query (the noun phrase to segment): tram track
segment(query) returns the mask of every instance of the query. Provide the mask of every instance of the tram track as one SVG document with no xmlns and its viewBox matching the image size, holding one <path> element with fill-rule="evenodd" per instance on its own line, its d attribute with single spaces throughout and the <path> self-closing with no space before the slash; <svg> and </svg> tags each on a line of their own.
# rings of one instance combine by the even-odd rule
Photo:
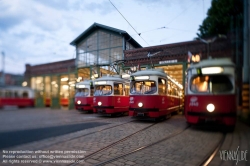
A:
<svg viewBox="0 0 250 166">
<path fill-rule="evenodd" d="M 115 142 L 108 145 L 107 146 L 100 149 L 88 155 L 87 155 L 83 158 L 79 158 L 78 161 L 80 160 L 80 161 L 88 159 L 93 156 L 110 148 L 114 146 L 119 144 L 120 143 L 125 141 L 129 139 L 137 134 L 139 134 L 139 133 L 148 129 L 157 124 L 159 122 L 155 122 L 157 123 L 154 123 L 140 130 L 125 137 Z M 70 165 L 68 166 L 74 166 L 78 164 L 79 163 L 74 163 Z M 137 120 L 132 120 L 135 121 Z"/>
<path fill-rule="evenodd" d="M 182 133 L 190 127 L 191 126 L 187 126 L 186 128 L 179 130 L 159 140 L 148 144 L 143 146 L 137 147 L 136 149 L 130 150 L 130 151 L 117 156 L 107 160 L 101 162 L 96 164 L 95 166 L 101 166 L 112 162 L 117 160 L 121 158 L 137 152 L 145 149 L 152 146 L 160 143 L 164 141 L 174 137 Z M 97 151 L 92 153 L 93 154 L 88 155 L 83 158 L 79 159 L 80 160 L 87 160 L 91 157 L 110 148 L 128 139 L 153 126 L 158 123 L 155 123 L 141 130 L 134 133 L 129 136 L 125 137 L 125 138 L 118 141 L 103 148 Z M 78 164 L 79 163 L 74 163 L 69 166 L 74 166 Z"/>
<path fill-rule="evenodd" d="M 101 129 L 97 131 L 92 132 L 82 135 L 68 139 L 61 141 L 59 141 L 55 143 L 50 144 L 46 146 L 42 146 L 44 147 L 41 149 L 45 149 L 50 147 L 56 145 L 66 142 L 81 138 L 82 137 L 88 136 L 94 134 L 107 130 L 117 127 L 124 125 L 125 125 L 134 121 L 136 120 L 130 120 L 132 121 L 128 121 L 124 123 L 119 124 L 105 128 Z M 92 120 L 88 121 L 85 122 L 100 122 L 104 121 L 105 123 L 105 120 L 97 120 L 99 121 L 95 120 Z"/>
<path fill-rule="evenodd" d="M 213 148 L 209 154 L 202 160 L 204 161 L 200 161 L 202 162 L 197 165 L 200 166 L 208 166 L 216 155 L 224 142 L 226 137 L 226 133 L 223 133 L 223 135 L 221 139 L 215 147 L 216 148 Z"/>
</svg>

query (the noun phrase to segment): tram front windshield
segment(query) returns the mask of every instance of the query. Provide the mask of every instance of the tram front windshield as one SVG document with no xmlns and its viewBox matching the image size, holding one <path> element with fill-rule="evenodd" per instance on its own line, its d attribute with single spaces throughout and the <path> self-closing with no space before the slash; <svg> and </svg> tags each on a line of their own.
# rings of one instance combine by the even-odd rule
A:
<svg viewBox="0 0 250 166">
<path fill-rule="evenodd" d="M 75 95 L 76 97 L 79 96 L 88 96 L 89 94 L 89 89 L 87 88 L 81 88 L 77 89 L 77 91 Z"/>
<path fill-rule="evenodd" d="M 132 94 L 153 94 L 157 92 L 156 82 L 154 81 L 146 80 L 148 81 L 132 81 L 130 87 L 131 85 L 130 92 Z"/>
<path fill-rule="evenodd" d="M 224 75 L 204 75 L 202 76 L 196 76 L 191 79 L 191 91 L 201 93 L 224 93 L 231 92 L 233 89 L 233 85 L 228 76 Z"/>
<path fill-rule="evenodd" d="M 94 96 L 97 96 L 110 95 L 112 94 L 112 86 L 110 85 L 96 85 L 95 88 Z"/>
</svg>

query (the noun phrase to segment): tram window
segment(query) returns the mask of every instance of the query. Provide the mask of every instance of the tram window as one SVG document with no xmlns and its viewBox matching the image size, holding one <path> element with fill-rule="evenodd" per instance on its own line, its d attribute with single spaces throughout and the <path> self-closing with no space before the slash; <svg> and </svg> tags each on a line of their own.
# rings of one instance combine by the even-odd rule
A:
<svg viewBox="0 0 250 166">
<path fill-rule="evenodd" d="M 88 96 L 89 94 L 89 89 L 88 88 L 84 88 L 82 89 L 78 89 L 75 95 L 76 96 Z"/>
<path fill-rule="evenodd" d="M 130 92 L 132 94 L 140 94 L 141 92 L 141 86 L 143 85 L 140 85 L 144 83 L 140 81 L 132 81 L 130 87 L 131 85 Z"/>
<path fill-rule="evenodd" d="M 210 78 L 211 82 L 211 90 L 213 93 L 228 92 L 232 90 L 233 90 L 233 86 L 229 78 L 227 77 L 229 76 L 221 75 L 219 76 L 213 76 Z"/>
<path fill-rule="evenodd" d="M 90 96 L 93 96 L 94 94 L 94 88 L 91 88 L 90 92 Z"/>
<path fill-rule="evenodd" d="M 150 86 L 151 91 L 156 91 L 156 87 L 157 89 L 155 82 L 151 82 L 151 88 Z"/>
<path fill-rule="evenodd" d="M 209 90 L 208 82 L 209 80 L 209 76 L 198 76 L 192 79 L 191 90 L 195 92 L 208 92 Z"/>
<path fill-rule="evenodd" d="M 0 97 L 3 97 L 3 93 L 0 89 Z"/>
<path fill-rule="evenodd" d="M 171 84 L 171 83 L 172 82 L 168 81 L 167 90 L 167 94 L 170 95 L 171 95 L 171 90 L 172 92 L 171 87 L 172 89 Z"/>
<path fill-rule="evenodd" d="M 6 91 L 5 93 L 5 97 L 8 98 L 12 97 L 12 92 L 10 91 Z"/>
<path fill-rule="evenodd" d="M 153 94 L 158 91 L 157 90 L 156 82 L 154 81 L 148 80 L 150 81 L 133 81 L 131 82 L 131 86 L 130 93 L 133 94 Z"/>
<path fill-rule="evenodd" d="M 123 95 L 123 84 L 119 83 L 114 83 L 114 95 Z"/>
<path fill-rule="evenodd" d="M 94 97 L 95 96 L 108 95 L 112 94 L 112 89 L 111 85 L 99 85 L 95 87 Z"/>
<path fill-rule="evenodd" d="M 75 95 L 77 98 L 77 96 L 81 96 L 82 92 L 82 90 L 80 89 L 78 89 Z"/>
<path fill-rule="evenodd" d="M 18 98 L 19 96 L 18 91 L 15 91 L 14 94 L 14 98 Z"/>
<path fill-rule="evenodd" d="M 157 92 L 157 88 L 156 83 L 155 81 L 145 81 L 146 89 L 145 93 L 143 94 L 155 94 L 153 93 Z"/>
<path fill-rule="evenodd" d="M 126 85 L 125 83 L 125 96 L 129 96 L 129 89 L 130 87 L 128 82 Z"/>
<path fill-rule="evenodd" d="M 22 94 L 23 99 L 24 98 L 28 98 L 28 92 L 24 91 Z"/>
<path fill-rule="evenodd" d="M 228 76 L 222 75 L 218 75 L 214 76 L 200 76 L 194 77 L 191 81 L 191 91 L 196 92 L 208 92 L 217 93 L 228 92 L 232 90 L 233 90 L 233 86 Z"/>
<path fill-rule="evenodd" d="M 94 94 L 94 96 L 98 96 L 101 95 L 101 91 L 100 86 L 96 86 Z"/>
<path fill-rule="evenodd" d="M 89 89 L 87 88 L 83 88 L 82 91 L 82 95 L 84 96 L 88 96 L 89 94 Z"/>
<path fill-rule="evenodd" d="M 158 91 L 159 95 L 166 95 L 166 80 L 161 78 L 159 78 L 158 81 Z"/>
</svg>

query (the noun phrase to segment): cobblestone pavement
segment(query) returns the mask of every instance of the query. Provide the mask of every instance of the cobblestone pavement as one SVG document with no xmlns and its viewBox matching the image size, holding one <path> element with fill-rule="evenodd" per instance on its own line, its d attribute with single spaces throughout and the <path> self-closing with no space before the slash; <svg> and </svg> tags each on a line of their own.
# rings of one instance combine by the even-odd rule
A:
<svg viewBox="0 0 250 166">
<path fill-rule="evenodd" d="M 28 151 L 32 151 L 36 158 L 32 159 L 29 153 L 21 153 L 21 155 L 25 155 L 29 157 L 21 159 L 31 163 L 30 160 L 43 162 L 42 164 L 32 163 L 29 164 L 25 163 L 21 164 L 19 159 L 19 165 L 73 165 L 64 161 L 71 162 L 75 165 L 95 165 L 117 156 L 145 146 L 151 143 L 156 142 L 164 138 L 168 138 L 158 143 L 136 152 L 120 158 L 104 165 L 162 165 L 198 165 L 212 152 L 223 137 L 223 133 L 218 130 L 209 130 L 193 127 L 188 128 L 184 116 L 180 115 L 176 115 L 167 120 L 157 123 L 150 121 L 137 121 L 127 116 L 111 118 L 112 117 L 103 117 L 96 114 L 82 114 L 75 110 L 53 110 L 45 108 L 46 109 L 24 109 L 18 110 L 0 111 L 0 132 L 20 130 L 25 129 L 64 125 L 65 124 L 72 124 L 83 123 L 91 121 L 98 122 L 105 122 L 109 124 L 92 128 L 86 129 L 71 133 L 25 144 L 0 150 L 0 165 L 12 165 L 10 162 L 14 160 L 9 158 L 3 158 L 3 155 L 8 155 L 10 151 L 15 151 L 19 150 Z M 237 165 L 249 165 L 250 133 L 250 127 L 238 122 L 236 126 L 235 131 L 231 133 L 227 133 L 223 144 L 210 165 Z M 236 151 L 237 147 L 240 152 L 247 150 L 246 157 L 243 161 L 235 161 L 229 160 L 225 161 L 221 156 L 222 152 L 226 151 Z M 62 155 L 62 158 L 58 158 L 59 164 L 50 164 L 45 162 L 56 161 L 47 157 L 55 157 L 55 155 Z M 127 139 L 103 150 L 102 149 L 117 142 L 138 131 L 141 131 Z M 184 131 L 171 138 L 169 136 L 173 135 L 177 131 Z M 68 155 L 71 155 L 70 158 L 64 158 Z M 80 159 L 78 164 L 74 161 Z M 6 164 L 2 161 L 8 161 L 9 163 Z M 62 154 L 68 150 L 67 154 Z M 91 155 L 96 152 L 98 153 Z"/>
<path fill-rule="evenodd" d="M 88 165 L 92 165 L 117 156 L 134 150 L 147 145 L 153 142 L 159 141 L 160 140 L 176 132 L 176 131 L 183 130 L 188 125 L 183 120 L 183 116 L 175 116 L 170 119 L 169 120 L 158 123 L 151 127 L 146 130 L 145 130 L 140 133 L 135 135 L 129 139 L 122 142 L 117 145 L 110 148 L 100 153 L 99 154 L 87 159 L 85 159 L 85 164 Z M 101 156 L 105 156 L 105 158 L 99 157 Z"/>
<path fill-rule="evenodd" d="M 202 162 L 215 148 L 221 139 L 223 135 L 223 133 L 219 131 L 215 131 L 199 130 L 196 128 L 190 128 L 186 130 L 186 131 L 179 135 L 170 139 L 150 147 L 114 161 L 105 165 L 113 166 L 118 165 L 154 165 L 158 166 L 167 165 L 185 165 L 187 166 L 200 165 Z M 250 165 L 250 157 L 249 153 L 250 145 L 250 127 L 238 122 L 235 130 L 231 133 L 227 133 L 223 144 L 220 148 L 215 157 L 209 165 L 216 166 L 220 165 L 231 166 L 237 165 L 246 166 Z M 238 154 L 234 158 L 223 158 L 221 155 L 224 150 L 231 151 Z M 239 152 L 245 152 L 249 152 L 243 157 Z M 238 151 L 237 153 L 237 148 L 239 148 Z M 239 158 L 237 162 L 237 157 Z"/>
</svg>

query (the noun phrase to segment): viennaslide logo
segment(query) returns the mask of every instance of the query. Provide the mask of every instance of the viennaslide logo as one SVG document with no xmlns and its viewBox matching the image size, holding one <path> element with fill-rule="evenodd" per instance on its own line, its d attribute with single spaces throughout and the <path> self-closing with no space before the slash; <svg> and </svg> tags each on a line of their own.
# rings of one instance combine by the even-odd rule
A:
<svg viewBox="0 0 250 166">
<path fill-rule="evenodd" d="M 226 161 L 236 161 L 236 165 L 239 163 L 237 162 L 243 161 L 247 161 L 247 155 L 248 151 L 247 150 L 239 151 L 239 145 L 238 148 L 235 150 L 220 150 L 220 156 L 221 160 Z"/>
</svg>

